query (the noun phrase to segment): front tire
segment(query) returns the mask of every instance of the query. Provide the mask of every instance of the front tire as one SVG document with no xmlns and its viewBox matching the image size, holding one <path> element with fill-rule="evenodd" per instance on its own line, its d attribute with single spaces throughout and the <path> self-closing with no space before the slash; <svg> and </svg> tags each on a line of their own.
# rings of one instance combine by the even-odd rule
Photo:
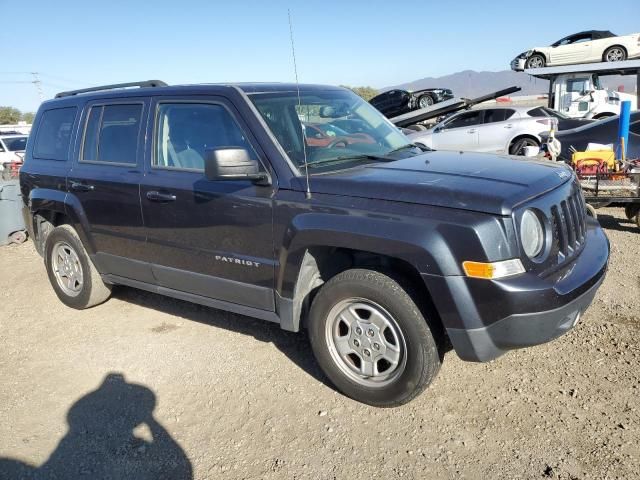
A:
<svg viewBox="0 0 640 480">
<path fill-rule="evenodd" d="M 418 106 L 420 109 L 427 108 L 431 106 L 435 103 L 434 98 L 430 95 L 427 94 L 420 97 L 419 96 L 418 102 Z"/>
<path fill-rule="evenodd" d="M 612 62 L 625 61 L 627 57 L 627 52 L 623 47 L 619 46 L 611 46 L 604 52 L 603 59 L 606 62 Z"/>
<path fill-rule="evenodd" d="M 336 275 L 323 286 L 313 301 L 309 319 L 309 335 L 315 358 L 326 375 L 339 391 L 360 402 L 379 407 L 391 407 L 405 404 L 417 396 L 433 381 L 441 365 L 439 353 L 433 332 L 417 305 L 399 283 L 388 276 L 372 270 L 352 269 Z"/>
<path fill-rule="evenodd" d="M 68 225 L 62 225 L 53 229 L 46 239 L 44 256 L 47 273 L 51 284 L 58 298 L 67 306 L 77 309 L 85 309 L 102 303 L 108 299 L 111 293 L 111 286 L 104 283 L 92 262 L 74 229 Z"/>
<path fill-rule="evenodd" d="M 540 68 L 545 67 L 546 63 L 546 60 L 544 56 L 540 54 L 535 54 L 530 57 L 529 57 L 525 63 L 525 68 L 528 69 Z"/>
</svg>

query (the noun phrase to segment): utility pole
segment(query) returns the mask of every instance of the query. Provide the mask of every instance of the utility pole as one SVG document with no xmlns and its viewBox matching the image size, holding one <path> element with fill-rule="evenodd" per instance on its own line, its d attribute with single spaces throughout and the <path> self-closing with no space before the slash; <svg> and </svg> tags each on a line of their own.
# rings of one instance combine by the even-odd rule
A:
<svg viewBox="0 0 640 480">
<path fill-rule="evenodd" d="M 44 100 L 44 93 L 42 87 L 42 83 L 39 77 L 39 76 L 38 72 L 31 72 L 31 76 L 32 75 L 34 79 L 32 83 L 34 84 L 37 90 L 40 102 L 42 103 Z"/>
</svg>

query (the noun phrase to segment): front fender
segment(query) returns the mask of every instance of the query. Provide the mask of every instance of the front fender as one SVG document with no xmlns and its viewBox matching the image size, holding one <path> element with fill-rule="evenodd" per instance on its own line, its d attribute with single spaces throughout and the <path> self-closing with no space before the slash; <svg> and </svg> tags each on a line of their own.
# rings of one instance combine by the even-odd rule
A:
<svg viewBox="0 0 640 480">
<path fill-rule="evenodd" d="M 405 214 L 388 215 L 381 213 L 357 214 L 344 212 L 340 214 L 320 212 L 302 213 L 291 219 L 283 239 L 278 262 L 277 291 L 282 297 L 293 298 L 298 275 L 305 253 L 312 247 L 335 247 L 382 255 L 401 260 L 413 266 L 418 273 L 441 276 L 462 275 L 461 264 L 463 260 L 492 261 L 507 258 L 514 254 L 507 238 L 513 238 L 509 228 L 510 222 L 498 217 L 471 212 L 421 206 L 399 205 L 404 207 Z M 419 216 L 406 215 L 421 212 Z"/>
</svg>

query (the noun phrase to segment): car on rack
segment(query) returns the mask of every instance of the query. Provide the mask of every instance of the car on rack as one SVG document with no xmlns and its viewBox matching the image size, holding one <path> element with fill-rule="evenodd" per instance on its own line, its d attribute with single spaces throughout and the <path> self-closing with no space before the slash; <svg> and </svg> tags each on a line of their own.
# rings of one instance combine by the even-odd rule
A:
<svg viewBox="0 0 640 480">
<path fill-rule="evenodd" d="M 596 221 L 587 217 L 579 185 L 570 169 L 562 163 L 521 161 L 494 155 L 453 152 L 425 152 L 417 147 L 375 108 L 346 88 L 313 85 L 248 83 L 169 86 L 154 80 L 63 92 L 42 104 L 37 112 L 20 177 L 24 219 L 59 301 L 74 309 L 84 309 L 108 300 L 113 285 L 124 285 L 276 323 L 286 331 L 307 331 L 314 356 L 329 380 L 344 394 L 374 406 L 391 407 L 411 401 L 434 380 L 449 344 L 464 361 L 489 361 L 513 349 L 548 342 L 575 327 L 605 277 L 609 254 L 608 240 Z M 308 146 L 305 141 L 300 112 L 313 112 L 323 119 L 364 121 L 376 142 Z M 230 344 L 236 355 L 245 354 Z"/>
<path fill-rule="evenodd" d="M 535 47 L 520 54 L 511 62 L 511 68 L 516 71 L 520 71 L 544 67 L 584 63 L 607 62 L 617 62 L 640 57 L 640 33 L 618 36 L 609 31 L 589 30 L 564 37 L 548 47 Z"/>
<path fill-rule="evenodd" d="M 467 110 L 455 113 L 429 129 L 408 134 L 409 138 L 416 144 L 434 150 L 474 151 L 478 152 L 505 153 L 513 155 L 523 155 L 527 146 L 537 147 L 541 145 L 542 135 L 552 129 L 556 130 L 558 121 L 555 117 L 530 115 L 531 107 L 492 107 Z"/>
<path fill-rule="evenodd" d="M 429 107 L 437 103 L 452 99 L 454 95 L 450 89 L 442 88 L 431 88 L 413 91 L 400 89 L 395 89 L 384 92 L 374 97 L 369 101 L 373 106 L 387 117 L 390 118 L 420 109 Z"/>
</svg>

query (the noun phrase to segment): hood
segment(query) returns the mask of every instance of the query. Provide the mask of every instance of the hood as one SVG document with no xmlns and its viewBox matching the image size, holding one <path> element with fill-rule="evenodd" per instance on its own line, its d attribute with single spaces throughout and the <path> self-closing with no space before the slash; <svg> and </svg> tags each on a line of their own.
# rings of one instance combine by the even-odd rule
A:
<svg viewBox="0 0 640 480">
<path fill-rule="evenodd" d="M 340 171 L 311 176 L 310 185 L 312 193 L 332 194 L 452 208 L 502 215 L 510 215 L 514 207 L 557 187 L 573 178 L 573 174 L 566 165 L 544 161 L 520 160 L 514 157 L 468 152 L 438 152 L 434 151 L 388 163 L 377 163 Z"/>
</svg>

